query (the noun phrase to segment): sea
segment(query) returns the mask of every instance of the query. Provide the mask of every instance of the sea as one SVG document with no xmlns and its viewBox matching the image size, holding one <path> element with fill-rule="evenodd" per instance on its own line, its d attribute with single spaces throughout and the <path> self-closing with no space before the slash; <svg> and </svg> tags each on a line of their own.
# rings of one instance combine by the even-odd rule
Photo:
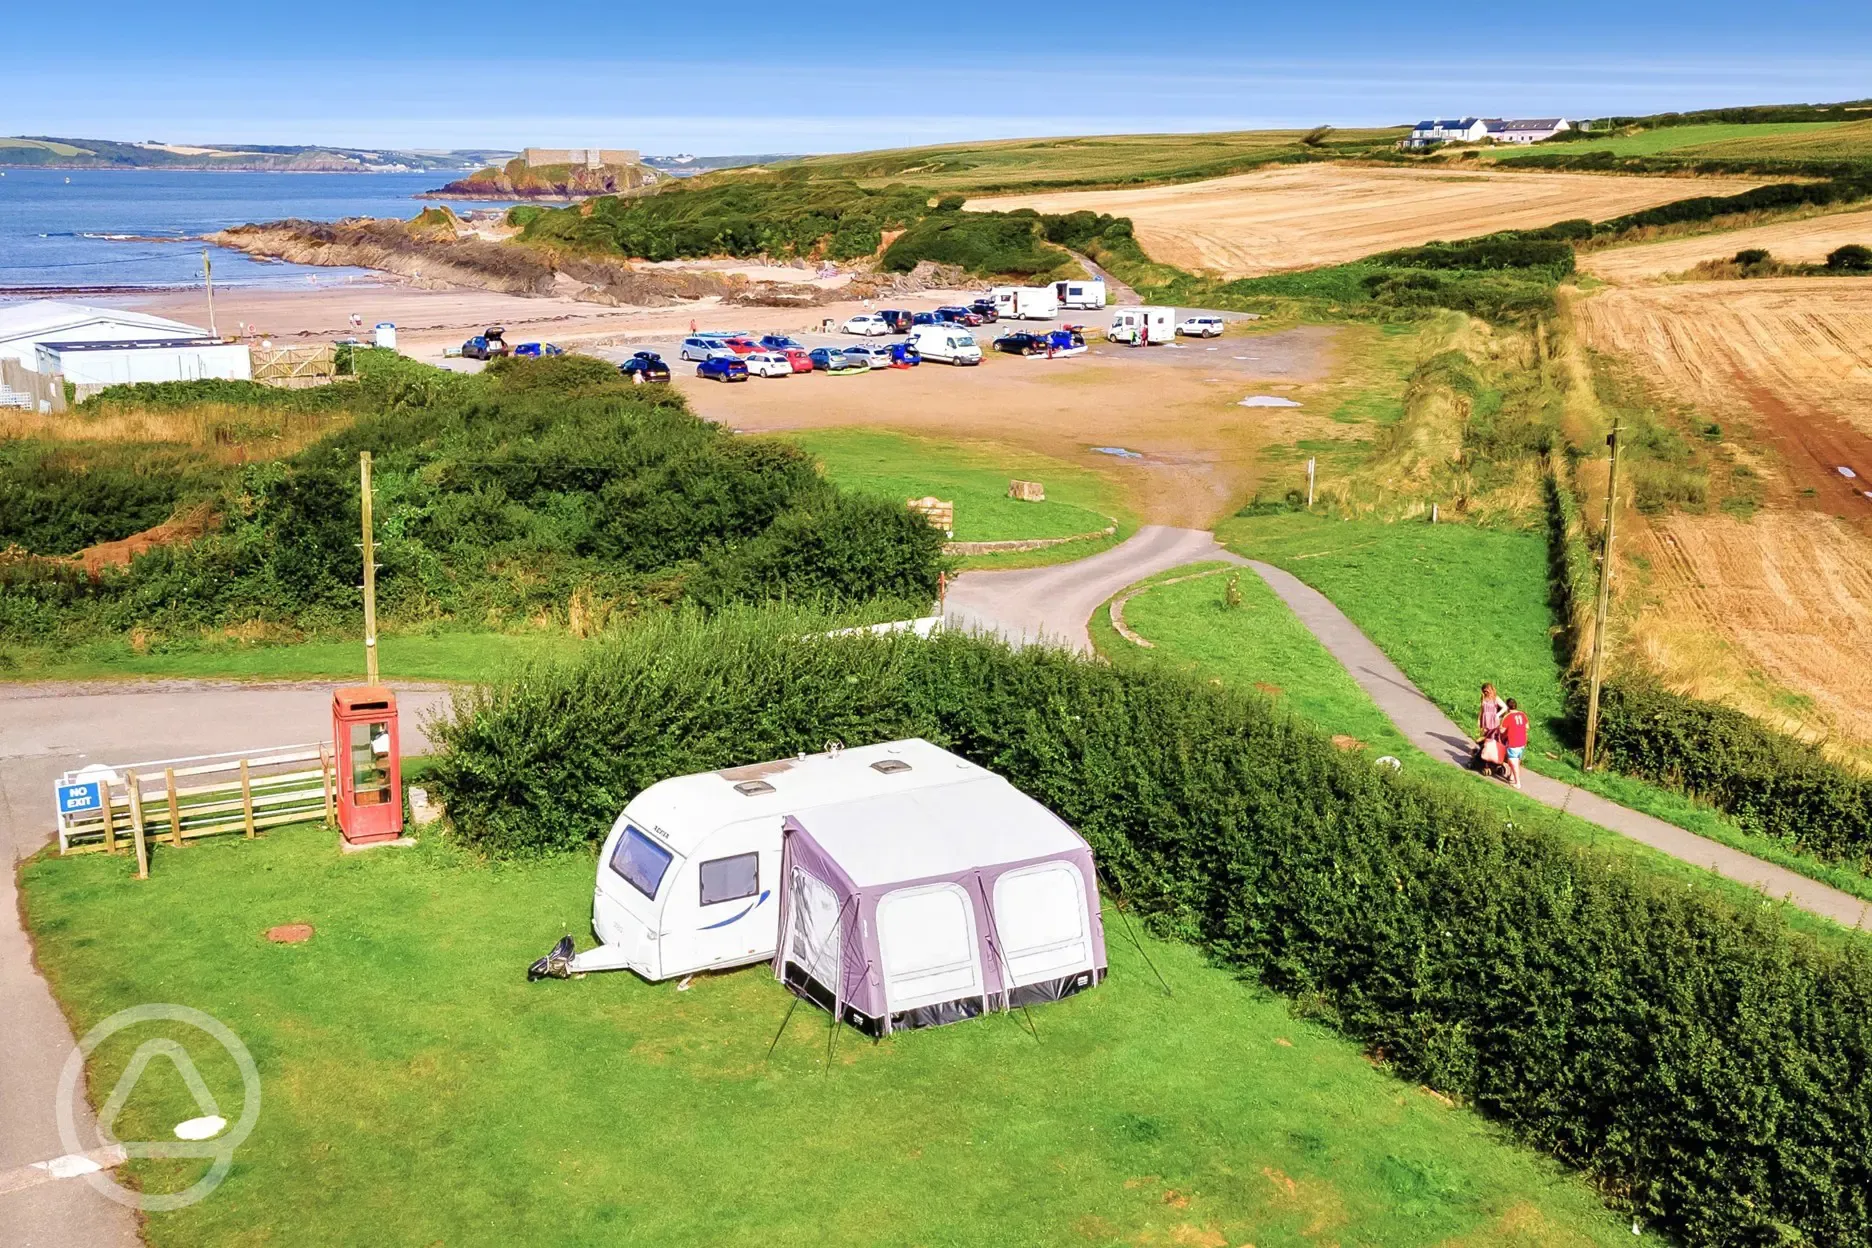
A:
<svg viewBox="0 0 1872 1248">
<path fill-rule="evenodd" d="M 422 173 L 289 173 L 131 170 L 8 169 L 0 177 L 0 297 L 189 287 L 202 283 L 202 244 L 191 240 L 229 226 L 294 218 L 327 221 L 362 215 L 408 219 L 432 202 L 423 195 L 459 175 L 441 171 Z M 209 248 L 216 286 L 306 287 L 370 282 L 374 275 L 363 269 L 306 266 L 263 260 L 218 248 Z M 507 205 L 478 202 L 456 207 L 501 208 Z"/>
</svg>

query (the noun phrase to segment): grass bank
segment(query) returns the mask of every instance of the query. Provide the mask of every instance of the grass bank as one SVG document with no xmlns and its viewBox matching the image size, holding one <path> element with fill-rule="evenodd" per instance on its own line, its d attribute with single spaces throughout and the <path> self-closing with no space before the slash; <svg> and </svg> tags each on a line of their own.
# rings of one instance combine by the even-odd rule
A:
<svg viewBox="0 0 1872 1248">
<path fill-rule="evenodd" d="M 1138 934 L 1151 966 L 1108 908 L 1111 979 L 1095 991 L 1031 1013 L 1037 1039 L 1011 1015 L 894 1036 L 875 1046 L 838 1034 L 829 1067 L 825 1016 L 802 1009 L 765 1059 L 790 1001 L 764 967 L 697 978 L 686 992 L 619 974 L 527 985 L 523 967 L 563 931 L 584 934 L 592 891 L 589 856 L 564 856 L 526 867 L 474 863 L 432 837 L 413 851 L 342 858 L 327 831 L 304 828 L 157 855 L 152 882 L 135 886 L 121 857 L 38 858 L 22 871 L 23 893 L 42 964 L 80 1032 L 121 1007 L 149 1000 L 181 1000 L 223 1019 L 257 1057 L 264 1091 L 260 1119 L 223 1188 L 194 1207 L 149 1215 L 144 1232 L 154 1246 L 248 1244 L 286 1225 L 300 1243 L 759 1244 L 1301 1244 L 1321 1237 L 1391 1246 L 1639 1243 L 1587 1188 L 1462 1108 L 1377 1069 L 1354 1045 L 1180 945 Z M 125 1138 L 163 1139 L 172 1123 L 200 1112 L 178 1078 L 139 1081 L 119 1123 Z M 146 1033 L 131 1029 L 93 1054 L 92 1088 L 111 1088 Z M 148 1191 L 180 1189 L 201 1163 L 136 1160 L 127 1172 Z M 304 945 L 269 945 L 263 931 L 283 922 L 311 922 L 317 933 Z M 234 1072 L 204 1058 L 202 1075 L 225 1106 L 239 1097 Z"/>
</svg>

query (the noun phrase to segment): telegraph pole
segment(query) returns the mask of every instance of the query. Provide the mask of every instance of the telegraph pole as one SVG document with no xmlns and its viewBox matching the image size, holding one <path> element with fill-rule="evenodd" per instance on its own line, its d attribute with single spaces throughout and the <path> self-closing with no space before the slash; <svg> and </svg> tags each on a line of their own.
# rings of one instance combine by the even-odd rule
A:
<svg viewBox="0 0 1872 1248">
<path fill-rule="evenodd" d="M 1611 451 L 1601 557 L 1601 566 L 1590 671 L 1590 683 L 1583 762 L 1586 769 L 1591 770 L 1595 761 L 1603 664 L 1612 575 L 1616 509 L 1616 493 L 1622 441 L 1620 420 L 1615 416 L 1614 426 L 1607 440 Z"/>
<path fill-rule="evenodd" d="M 370 451 L 361 451 L 360 456 L 361 515 L 363 570 L 364 641 L 366 665 L 366 684 L 377 685 L 379 677 L 377 642 L 375 590 L 375 567 L 372 508 L 372 457 Z"/>
<path fill-rule="evenodd" d="M 207 306 L 211 337 L 219 337 L 216 324 L 213 306 L 213 295 L 211 262 L 208 250 L 204 248 L 202 253 L 207 299 Z"/>
</svg>

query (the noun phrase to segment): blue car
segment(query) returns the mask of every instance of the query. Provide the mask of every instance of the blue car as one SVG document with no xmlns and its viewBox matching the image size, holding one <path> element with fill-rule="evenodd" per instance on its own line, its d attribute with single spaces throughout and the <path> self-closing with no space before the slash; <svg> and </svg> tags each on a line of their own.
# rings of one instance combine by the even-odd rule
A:
<svg viewBox="0 0 1872 1248">
<path fill-rule="evenodd" d="M 711 355 L 697 365 L 696 376 L 700 378 L 710 378 L 724 382 L 747 381 L 750 375 L 746 363 L 732 354 Z"/>
<path fill-rule="evenodd" d="M 790 336 L 778 334 L 770 334 L 759 338 L 759 346 L 764 351 L 771 351 L 804 350 L 803 345 Z"/>
<path fill-rule="evenodd" d="M 519 344 L 513 348 L 512 353 L 514 357 L 530 358 L 557 357 L 564 354 L 563 350 L 553 344 L 532 342 Z"/>
<path fill-rule="evenodd" d="M 945 323 L 945 318 L 936 312 L 915 312 L 911 318 L 911 326 L 932 325 L 939 325 Z"/>
</svg>

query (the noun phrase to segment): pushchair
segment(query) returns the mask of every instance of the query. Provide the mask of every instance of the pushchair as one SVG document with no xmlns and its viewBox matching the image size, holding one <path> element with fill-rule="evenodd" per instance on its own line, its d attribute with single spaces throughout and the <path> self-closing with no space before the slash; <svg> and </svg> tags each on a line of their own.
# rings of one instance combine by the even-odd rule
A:
<svg viewBox="0 0 1872 1248">
<path fill-rule="evenodd" d="M 1476 743 L 1472 749 L 1471 766 L 1485 776 L 1506 781 L 1510 780 L 1510 774 L 1506 764 L 1506 751 L 1503 739 L 1500 735 L 1491 735 Z"/>
</svg>

